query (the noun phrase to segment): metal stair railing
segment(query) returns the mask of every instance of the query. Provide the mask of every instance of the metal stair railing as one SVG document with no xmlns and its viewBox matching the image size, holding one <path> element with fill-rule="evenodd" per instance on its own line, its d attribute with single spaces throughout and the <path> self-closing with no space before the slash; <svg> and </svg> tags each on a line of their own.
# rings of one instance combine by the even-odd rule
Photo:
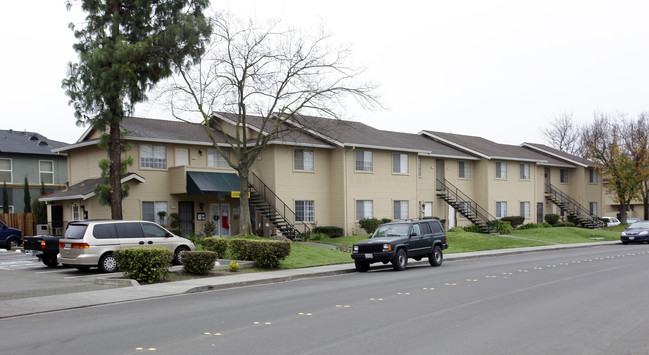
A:
<svg viewBox="0 0 649 355">
<path fill-rule="evenodd" d="M 297 235 L 307 235 L 311 233 L 309 226 L 305 222 L 298 219 L 293 210 L 287 205 L 254 173 L 250 172 L 249 177 L 249 185 L 255 193 L 261 196 L 271 209 L 278 214 L 287 225 L 288 229 L 292 229 Z"/>
<path fill-rule="evenodd" d="M 551 184 L 547 183 L 546 186 L 546 195 L 552 202 L 556 204 L 562 209 L 574 215 L 578 218 L 585 219 L 589 221 L 595 226 L 601 227 L 603 223 L 597 220 L 596 215 L 592 215 L 590 211 L 573 198 L 562 192 Z M 558 204 L 555 200 L 561 202 L 562 206 Z"/>
<path fill-rule="evenodd" d="M 484 208 L 454 185 L 445 179 L 442 181 L 437 178 L 437 192 L 442 194 L 453 200 L 457 206 L 453 206 L 464 216 L 480 227 L 483 227 L 479 224 L 482 223 L 489 232 L 493 231 L 489 222 L 498 219 L 492 215 Z M 467 203 L 469 205 L 468 212 L 466 207 Z"/>
</svg>

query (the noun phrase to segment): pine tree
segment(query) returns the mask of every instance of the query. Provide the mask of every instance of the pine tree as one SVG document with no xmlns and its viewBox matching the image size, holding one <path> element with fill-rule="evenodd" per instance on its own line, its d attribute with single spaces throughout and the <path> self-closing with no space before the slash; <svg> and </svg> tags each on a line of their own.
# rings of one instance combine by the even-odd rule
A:
<svg viewBox="0 0 649 355">
<path fill-rule="evenodd" d="M 31 213 L 32 211 L 32 207 L 31 202 L 32 204 L 31 197 L 29 187 L 28 179 L 29 178 L 25 177 L 24 188 L 24 213 Z"/>
<path fill-rule="evenodd" d="M 9 212 L 9 201 L 8 192 L 7 188 L 6 181 L 4 181 L 3 186 L 3 194 L 2 192 L 3 200 L 2 209 L 3 213 L 8 214 Z"/>
</svg>

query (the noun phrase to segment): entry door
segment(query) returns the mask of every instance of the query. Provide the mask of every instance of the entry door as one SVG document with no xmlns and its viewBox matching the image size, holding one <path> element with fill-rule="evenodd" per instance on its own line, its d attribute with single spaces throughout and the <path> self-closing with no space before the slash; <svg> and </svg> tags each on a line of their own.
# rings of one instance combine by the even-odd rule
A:
<svg viewBox="0 0 649 355">
<path fill-rule="evenodd" d="M 180 227 L 182 231 L 186 234 L 194 234 L 194 217 L 193 219 L 194 211 L 194 206 L 193 202 L 190 201 L 186 202 L 179 202 L 179 214 L 181 218 L 181 223 Z"/>
<path fill-rule="evenodd" d="M 230 233 L 232 226 L 232 222 L 230 212 L 230 208 L 229 204 L 221 204 L 220 209 L 221 214 L 220 233 L 221 237 L 228 237 L 232 234 Z"/>
<path fill-rule="evenodd" d="M 448 219 L 447 226 L 448 224 L 448 229 L 455 227 L 455 209 L 451 206 L 449 205 L 448 215 Z"/>
<path fill-rule="evenodd" d="M 537 202 L 537 223 L 542 223 L 543 221 L 543 203 L 539 202 L 538 204 Z"/>
<path fill-rule="evenodd" d="M 425 202 L 424 205 L 424 216 L 425 218 L 429 218 L 433 216 L 432 211 L 432 202 Z"/>
</svg>

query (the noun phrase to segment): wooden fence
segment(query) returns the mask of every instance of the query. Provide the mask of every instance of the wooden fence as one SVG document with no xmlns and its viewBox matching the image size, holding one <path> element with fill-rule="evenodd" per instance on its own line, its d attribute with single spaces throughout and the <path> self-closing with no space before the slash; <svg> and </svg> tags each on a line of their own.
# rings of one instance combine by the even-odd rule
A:
<svg viewBox="0 0 649 355">
<path fill-rule="evenodd" d="M 2 221 L 10 227 L 18 229 L 22 231 L 23 236 L 30 236 L 35 235 L 35 218 L 33 213 L 12 213 L 8 214 L 0 213 L 0 220 Z"/>
</svg>

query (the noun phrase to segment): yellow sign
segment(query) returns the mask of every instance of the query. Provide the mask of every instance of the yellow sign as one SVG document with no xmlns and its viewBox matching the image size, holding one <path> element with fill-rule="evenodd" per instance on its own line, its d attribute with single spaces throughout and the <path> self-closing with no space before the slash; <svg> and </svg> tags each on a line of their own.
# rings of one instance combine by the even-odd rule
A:
<svg viewBox="0 0 649 355">
<path fill-rule="evenodd" d="M 240 191 L 231 191 L 231 197 L 234 198 L 240 198 Z M 250 198 L 250 192 L 248 192 L 248 198 Z"/>
</svg>

